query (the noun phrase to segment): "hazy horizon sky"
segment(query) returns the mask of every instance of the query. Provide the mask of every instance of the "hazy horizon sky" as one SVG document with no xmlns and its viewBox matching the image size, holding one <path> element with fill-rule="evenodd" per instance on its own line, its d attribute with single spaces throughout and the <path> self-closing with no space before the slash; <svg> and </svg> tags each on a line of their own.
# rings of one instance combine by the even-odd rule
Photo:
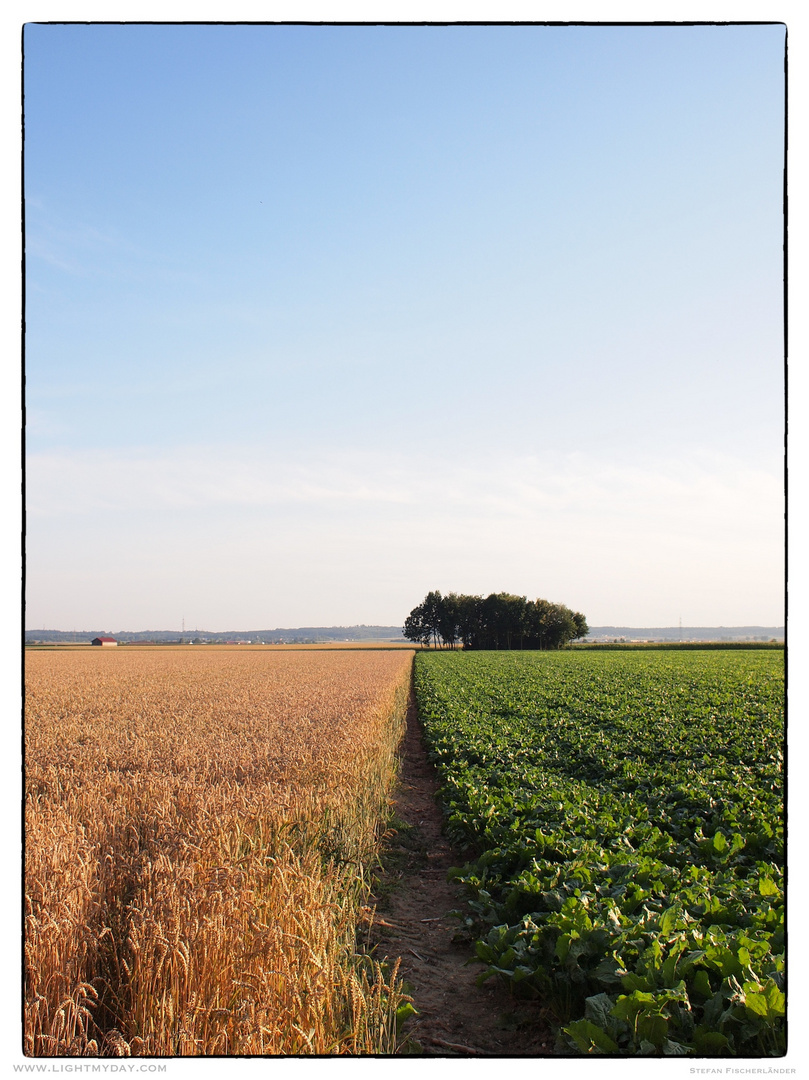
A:
<svg viewBox="0 0 809 1080">
<path fill-rule="evenodd" d="M 106 26 L 27 25 L 25 35 L 27 628 L 199 629 L 400 623 L 427 591 L 510 592 L 567 603 L 595 625 L 782 625 L 784 620 L 783 451 L 783 301 L 784 27 L 779 25 L 654 27 Z"/>
</svg>

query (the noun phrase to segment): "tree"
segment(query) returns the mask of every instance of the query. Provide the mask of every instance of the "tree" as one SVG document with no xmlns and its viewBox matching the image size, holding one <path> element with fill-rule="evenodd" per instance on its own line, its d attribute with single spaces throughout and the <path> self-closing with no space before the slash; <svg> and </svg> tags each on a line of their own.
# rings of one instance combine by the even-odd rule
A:
<svg viewBox="0 0 809 1080">
<path fill-rule="evenodd" d="M 577 625 L 574 619 L 574 614 L 568 607 L 542 599 L 538 599 L 532 603 L 529 620 L 530 626 L 530 647 L 542 649 L 553 649 L 561 647 L 577 637 Z"/>
<path fill-rule="evenodd" d="M 589 634 L 589 628 L 585 616 L 578 612 L 573 612 L 573 618 L 576 628 L 576 639 L 584 638 Z"/>
<path fill-rule="evenodd" d="M 428 645 L 432 642 L 433 646 L 437 648 L 438 640 L 441 635 L 441 627 L 444 616 L 444 601 L 439 591 L 433 591 L 428 593 L 423 602 L 411 611 L 405 622 L 404 631 L 404 636 L 417 643 Z"/>
<path fill-rule="evenodd" d="M 457 623 L 457 634 L 464 648 L 480 648 L 484 629 L 483 608 L 483 598 L 479 596 L 461 594 L 456 597 Z"/>
<path fill-rule="evenodd" d="M 437 625 L 439 634 L 444 645 L 454 648 L 458 640 L 459 634 L 459 596 L 455 593 L 450 593 L 439 602 L 438 607 Z"/>
<path fill-rule="evenodd" d="M 526 598 L 507 593 L 489 594 L 483 604 L 483 613 L 485 621 L 485 635 L 487 642 L 486 647 L 496 649 L 510 649 L 522 644 L 525 636 L 526 624 Z"/>
<path fill-rule="evenodd" d="M 433 591 L 428 593 L 423 603 L 425 623 L 429 630 L 431 635 L 434 647 L 438 647 L 438 640 L 440 636 L 440 626 L 442 618 L 443 608 L 443 599 L 440 591 Z"/>
<path fill-rule="evenodd" d="M 413 609 L 406 619 L 403 630 L 404 636 L 415 643 L 425 645 L 429 644 L 431 632 L 425 621 L 424 617 L 423 604 Z"/>
</svg>

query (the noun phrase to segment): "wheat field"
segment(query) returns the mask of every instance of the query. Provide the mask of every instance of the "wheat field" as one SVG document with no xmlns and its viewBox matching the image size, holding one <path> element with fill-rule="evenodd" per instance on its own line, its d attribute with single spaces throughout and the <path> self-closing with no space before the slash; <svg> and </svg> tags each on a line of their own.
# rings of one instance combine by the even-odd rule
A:
<svg viewBox="0 0 809 1080">
<path fill-rule="evenodd" d="M 403 733 L 412 662 L 412 651 L 261 651 L 207 647 L 30 651 L 26 656 L 25 967 L 24 1046 L 27 1055 L 214 1055 L 379 1054 L 397 1050 L 397 1012 L 406 1002 L 395 970 L 382 970 L 362 948 L 369 868 L 374 864 L 397 770 L 397 750 Z"/>
</svg>

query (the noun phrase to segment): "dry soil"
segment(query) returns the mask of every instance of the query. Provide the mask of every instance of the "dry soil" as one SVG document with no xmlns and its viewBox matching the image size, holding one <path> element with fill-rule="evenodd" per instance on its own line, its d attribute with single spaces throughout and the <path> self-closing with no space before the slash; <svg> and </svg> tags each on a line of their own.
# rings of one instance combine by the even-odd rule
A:
<svg viewBox="0 0 809 1080">
<path fill-rule="evenodd" d="M 459 918 L 450 912 L 464 910 L 467 902 L 458 886 L 446 879 L 450 867 L 464 865 L 464 857 L 452 849 L 442 831 L 442 815 L 435 795 L 438 785 L 434 769 L 426 755 L 416 709 L 410 704 L 400 782 L 395 803 L 395 819 L 391 828 L 370 931 L 377 958 L 392 962 L 401 957 L 400 973 L 406 981 L 418 1014 L 405 1029 L 410 1038 L 405 1052 L 434 1056 L 538 1057 L 554 1055 L 554 1037 L 540 1002 L 514 999 L 506 987 L 491 979 L 480 986 L 475 982 L 484 967 L 473 959 L 473 945 Z"/>
</svg>

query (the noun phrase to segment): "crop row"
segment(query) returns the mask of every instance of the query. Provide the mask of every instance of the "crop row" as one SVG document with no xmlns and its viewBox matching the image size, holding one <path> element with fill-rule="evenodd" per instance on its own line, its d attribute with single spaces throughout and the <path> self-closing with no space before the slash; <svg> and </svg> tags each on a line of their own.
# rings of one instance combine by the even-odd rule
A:
<svg viewBox="0 0 809 1080">
<path fill-rule="evenodd" d="M 563 1049 L 602 1053 L 764 1055 L 784 1053 L 783 800 L 782 794 L 783 656 L 779 651 L 666 653 L 432 653 L 416 657 L 416 690 L 429 751 L 440 772 L 442 801 L 451 838 L 472 856 L 457 876 L 471 892 L 469 926 L 477 933 L 477 958 L 486 965 L 482 978 L 497 975 L 543 997 L 557 1014 Z"/>
</svg>

